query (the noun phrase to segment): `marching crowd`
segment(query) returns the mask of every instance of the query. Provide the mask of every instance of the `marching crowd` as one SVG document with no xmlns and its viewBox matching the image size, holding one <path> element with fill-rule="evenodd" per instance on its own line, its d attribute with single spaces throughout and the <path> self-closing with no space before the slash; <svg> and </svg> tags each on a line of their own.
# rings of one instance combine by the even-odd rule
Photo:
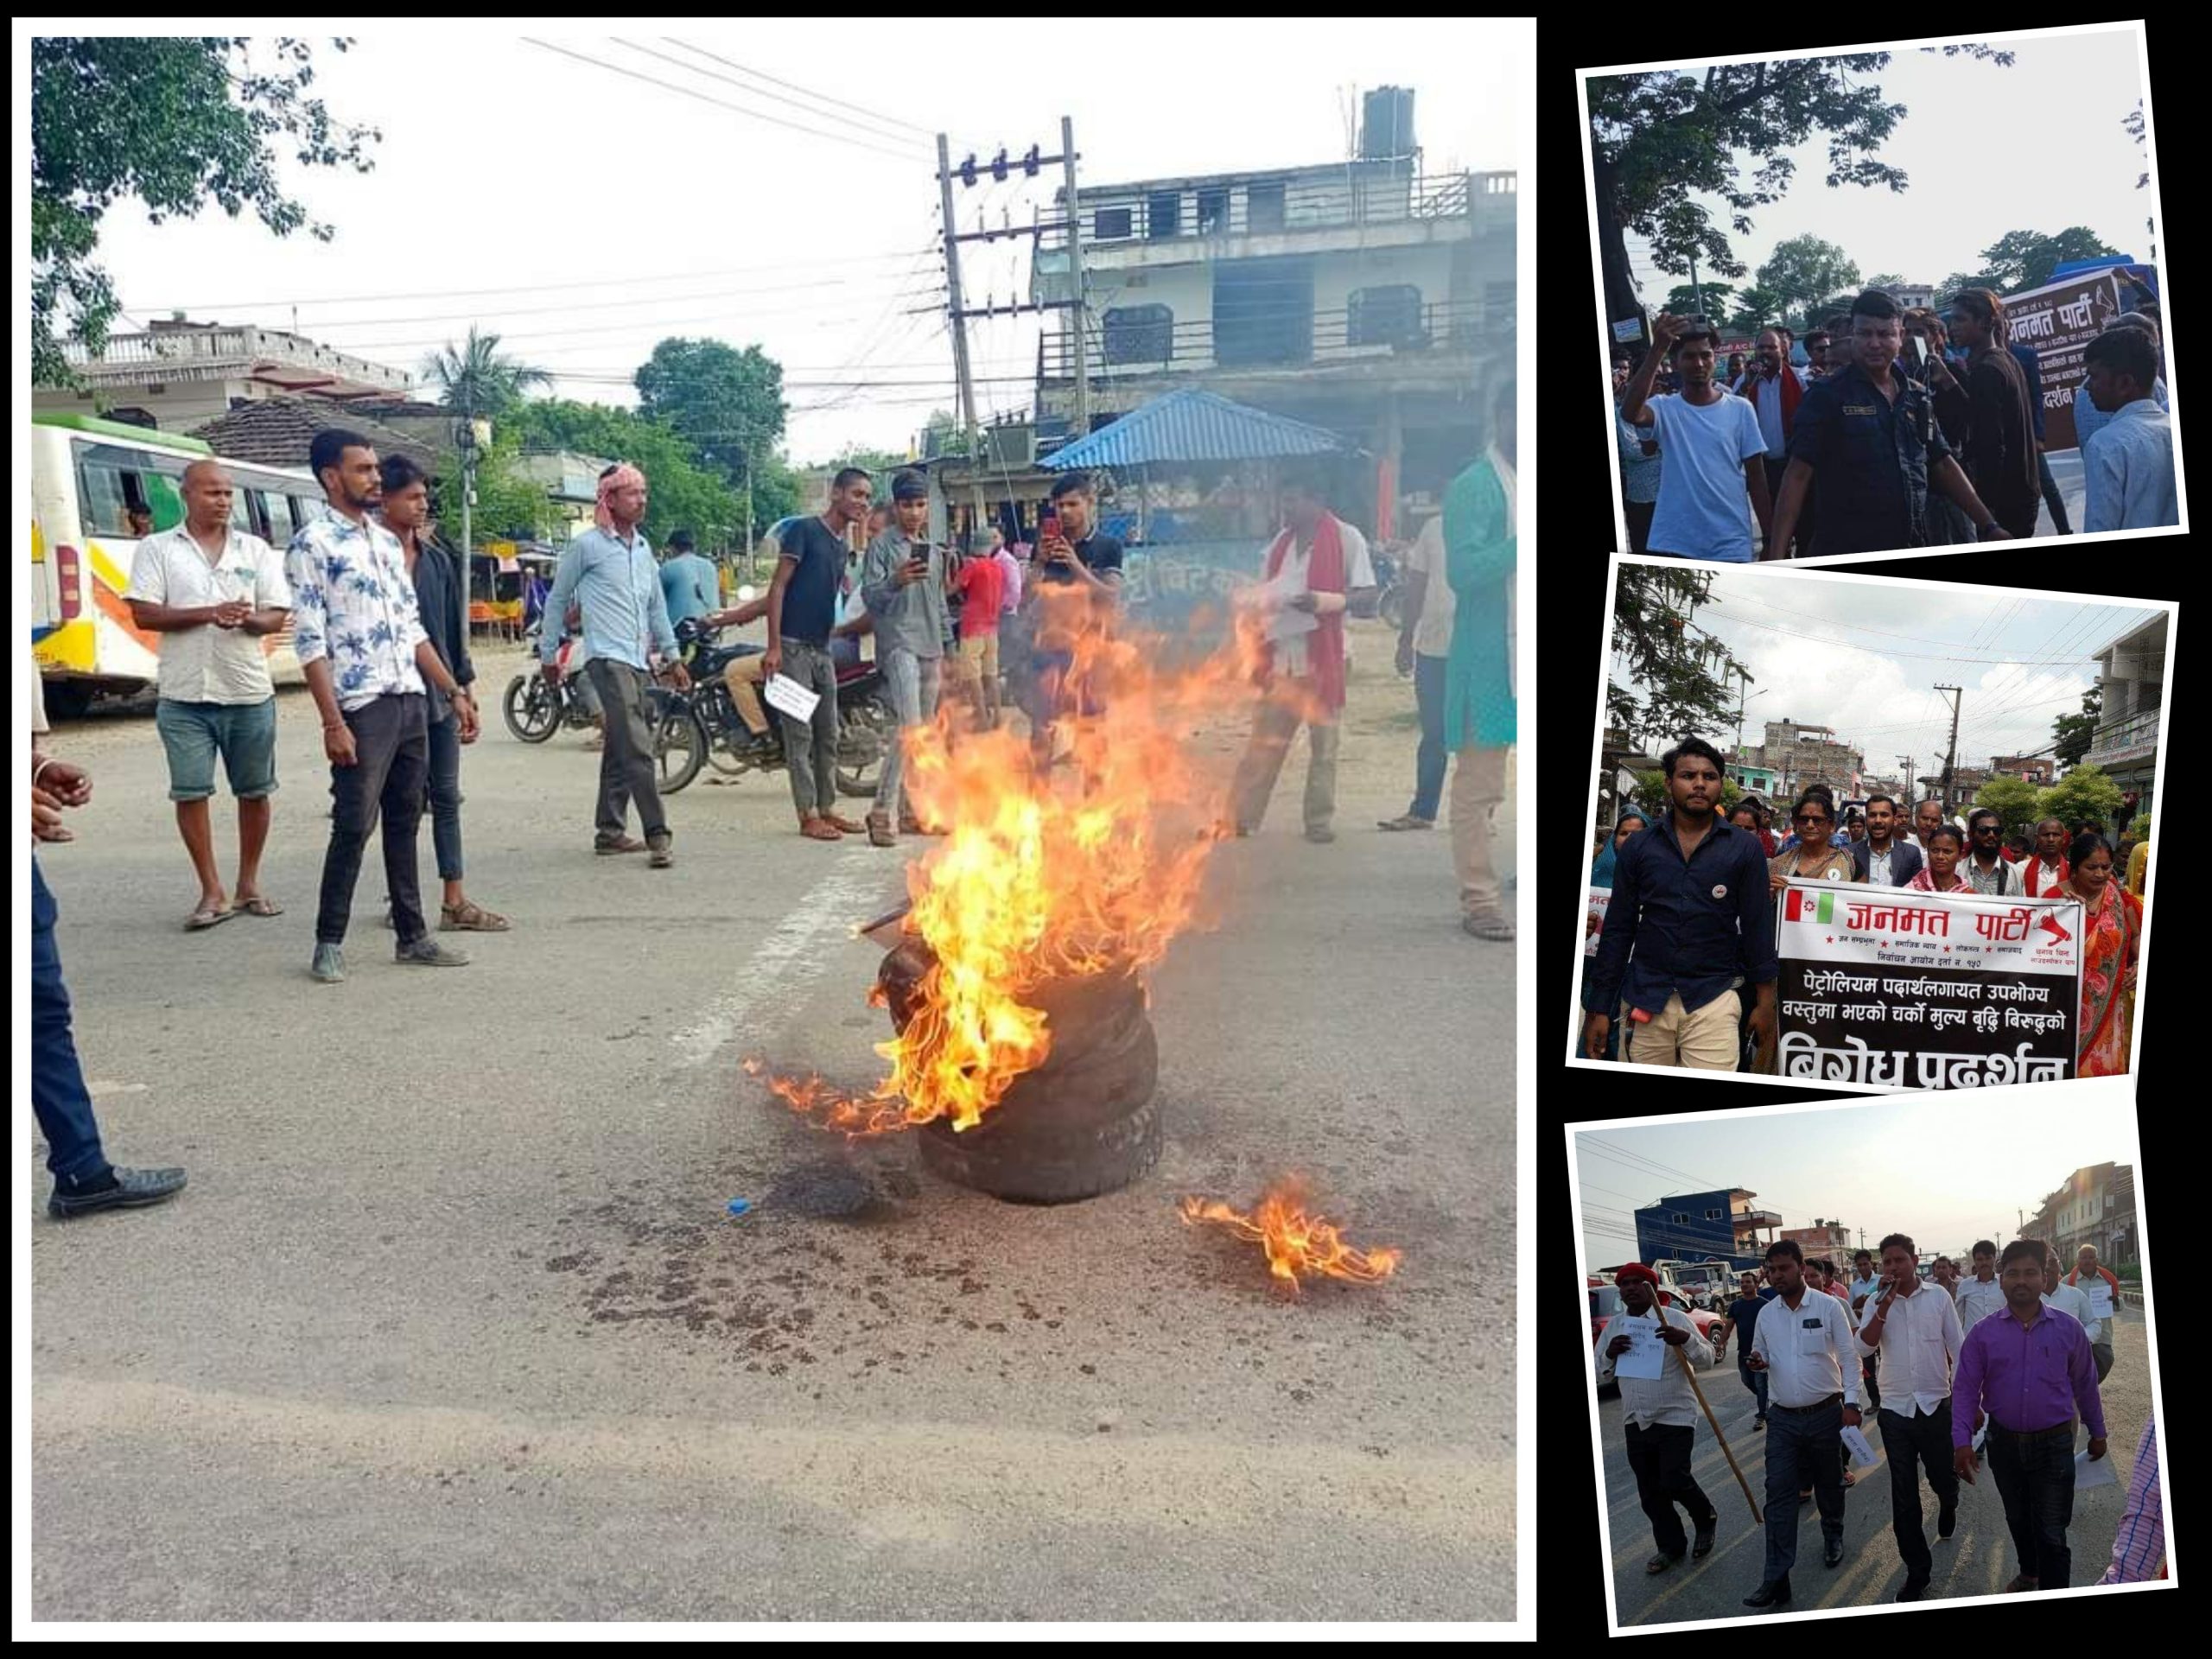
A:
<svg viewBox="0 0 2212 1659">
<path fill-rule="evenodd" d="M 1740 1380 L 1757 1401 L 1753 1428 L 1764 1438 L 1764 1551 L 1760 1580 L 1743 1605 L 1762 1610 L 1792 1600 L 1800 1505 L 1815 1503 L 1827 1569 L 1843 1562 L 1846 1491 L 1856 1484 L 1845 1431 L 1877 1426 L 1889 1470 L 1892 1534 L 1907 1576 L 1896 1600 L 1919 1601 L 1935 1580 L 1921 1476 L 1936 1500 L 1936 1541 L 1954 1537 L 1961 1483 L 1973 1484 L 1986 1465 L 1999 1490 L 2018 1565 L 2007 1592 L 2064 1589 L 2075 1579 L 2067 1535 L 2075 1497 L 2077 1432 L 2086 1427 L 2088 1460 L 2107 1455 L 2107 1426 L 2099 1387 L 2113 1366 L 2113 1332 L 2123 1301 L 2119 1279 L 2083 1244 L 2069 1272 L 2044 1240 L 1975 1243 L 1967 1274 L 1943 1255 L 1923 1278 L 1912 1238 L 1892 1232 L 1875 1252 L 1857 1251 L 1850 1275 L 1787 1239 L 1769 1246 L 1762 1269 L 1741 1274 L 1738 1296 L 1707 1336 L 1681 1307 L 1661 1305 L 1658 1274 L 1637 1262 L 1614 1273 L 1624 1313 L 1607 1319 L 1595 1336 L 1598 1379 L 1620 1388 L 1627 1458 L 1658 1550 L 1645 1565 L 1654 1576 L 1714 1548 L 1719 1513 L 1692 1474 L 1695 1424 L 1704 1402 L 1689 1370 L 1723 1359 L 1733 1338 Z M 2110 1562 L 2096 1582 L 2118 1584 L 2162 1575 L 2163 1541 L 2154 1421 L 2145 1423 Z M 1636 1344 L 1624 1319 L 1666 1345 L 1657 1378 L 1618 1375 L 1616 1364 Z"/>
<path fill-rule="evenodd" d="M 2083 905 L 2082 987 L 2077 1028 L 2077 1077 L 2126 1073 L 2149 861 L 2149 840 L 2116 845 L 2101 823 L 2044 819 L 2031 845 L 2004 841 L 2000 815 L 1988 807 L 1972 809 L 1964 826 L 1948 821 L 1938 798 L 1921 799 L 1906 830 L 1898 802 L 1884 794 L 1869 798 L 1856 833 L 1838 840 L 1838 802 L 1827 785 L 1808 785 L 1789 811 L 1789 835 L 1777 841 L 1770 807 L 1746 798 L 1721 816 L 1726 761 L 1709 742 L 1687 737 L 1661 759 L 1672 807 L 1656 822 L 1624 810 L 1591 867 L 1589 886 L 1611 893 L 1600 921 L 1592 908 L 1582 997 L 1588 1058 L 1697 1069 L 1773 1071 L 1776 1061 L 1776 989 L 1779 974 L 1772 898 L 1795 881 L 1845 881 L 1930 892 L 2073 898 Z"/>
<path fill-rule="evenodd" d="M 480 734 L 460 560 L 431 534 L 429 480 L 410 460 L 378 455 L 367 437 L 335 428 L 315 435 L 308 461 L 326 501 L 282 554 L 233 523 L 233 484 L 219 461 L 195 461 L 182 475 L 183 521 L 140 540 L 124 598 L 138 628 L 159 635 L 157 717 L 177 823 L 199 888 L 188 930 L 284 913 L 260 880 L 276 782 L 275 693 L 264 641 L 289 626 L 321 725 L 333 801 L 308 971 L 319 983 L 341 983 L 354 892 L 369 836 L 378 831 L 398 963 L 453 968 L 469 960 L 435 933 L 506 931 L 512 924 L 463 889 L 461 753 Z M 905 785 L 903 744 L 892 742 L 864 824 L 836 812 L 837 670 L 867 631 L 902 732 L 932 721 L 942 696 L 957 705 L 954 730 L 997 723 L 1001 626 L 1018 622 L 1022 649 L 1005 671 L 1030 715 L 1030 762 L 1040 775 L 1054 764 L 1055 728 L 1099 719 L 1112 687 L 1093 681 L 1089 639 L 1116 626 L 1124 549 L 1096 527 L 1096 485 L 1081 472 L 1057 480 L 1032 557 L 1017 561 L 998 539 L 963 557 L 927 540 L 928 485 L 916 471 L 894 478 L 887 512 L 861 468 L 837 474 L 824 512 L 775 526 L 776 574 L 766 596 L 719 609 L 717 573 L 680 531 L 658 561 L 643 531 L 649 484 L 638 467 L 616 462 L 599 476 L 594 525 L 568 544 L 549 592 L 533 596 L 547 680 L 580 672 L 602 734 L 593 851 L 671 868 L 674 842 L 658 789 L 654 682 L 689 690 L 675 622 L 766 623 L 767 649 L 728 665 L 732 698 L 756 746 L 768 742 L 763 690 L 772 684 L 800 834 L 816 842 L 928 832 Z M 1515 931 L 1488 848 L 1515 731 L 1511 607 L 1516 555 L 1514 391 L 1510 382 L 1494 396 L 1491 442 L 1450 485 L 1401 637 L 1401 672 L 1440 658 L 1415 678 L 1424 729 L 1412 810 L 1383 829 L 1432 826 L 1446 755 L 1457 755 L 1452 841 L 1466 933 L 1510 943 Z M 1263 607 L 1272 619 L 1254 726 L 1217 832 L 1246 836 L 1259 826 L 1291 742 L 1305 727 L 1312 750 L 1304 802 L 1307 839 L 1333 841 L 1337 739 L 1348 675 L 1344 619 L 1353 596 L 1375 586 L 1364 540 L 1327 507 L 1323 485 L 1310 474 L 1285 480 L 1282 529 L 1264 551 Z M 34 856 L 33 1096 L 54 1182 L 48 1209 L 56 1218 L 162 1202 L 185 1185 L 183 1170 L 116 1167 L 105 1158 L 78 1056 L 54 936 L 57 907 Z M 64 816 L 92 795 L 84 768 L 46 752 L 43 682 L 34 673 L 33 842 L 73 840 Z M 226 891 L 209 815 L 219 760 L 239 810 L 239 862 Z M 442 892 L 435 932 L 422 907 L 416 865 L 419 825 L 427 803 Z M 872 534 L 855 570 L 852 534 L 864 524 Z M 563 644 L 580 632 L 582 650 L 564 670 Z"/>
<path fill-rule="evenodd" d="M 1718 368 L 1719 333 L 1708 320 L 1661 314 L 1642 359 L 1620 347 L 1612 356 L 1616 438 L 1631 551 L 1722 562 L 1838 555 L 2032 537 L 2043 502 L 2061 536 L 2075 531 L 2046 455 L 2043 368 L 2033 346 L 2008 340 L 2005 301 L 1987 288 L 1967 288 L 1955 296 L 1947 318 L 1927 308 L 1902 308 L 1878 289 L 1858 296 L 1847 315 L 1805 334 L 1806 365 L 1793 364 L 1793 331 L 1777 323 L 1759 331 L 1753 364 Z M 2085 349 L 2086 376 L 2071 397 L 2085 486 L 2082 531 L 2177 524 L 2177 497 L 2157 303 L 2148 302 L 2116 317 Z"/>
</svg>

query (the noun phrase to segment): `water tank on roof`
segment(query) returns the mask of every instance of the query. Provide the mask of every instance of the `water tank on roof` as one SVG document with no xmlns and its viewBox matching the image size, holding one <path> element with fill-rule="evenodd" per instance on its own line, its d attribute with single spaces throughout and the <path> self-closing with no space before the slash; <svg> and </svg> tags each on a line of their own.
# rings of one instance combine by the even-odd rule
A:
<svg viewBox="0 0 2212 1659">
<path fill-rule="evenodd" d="M 1363 95 L 1360 152 L 1362 160 L 1388 159 L 1411 156 L 1414 151 L 1414 92 L 1408 88 L 1385 86 L 1373 89 Z"/>
</svg>

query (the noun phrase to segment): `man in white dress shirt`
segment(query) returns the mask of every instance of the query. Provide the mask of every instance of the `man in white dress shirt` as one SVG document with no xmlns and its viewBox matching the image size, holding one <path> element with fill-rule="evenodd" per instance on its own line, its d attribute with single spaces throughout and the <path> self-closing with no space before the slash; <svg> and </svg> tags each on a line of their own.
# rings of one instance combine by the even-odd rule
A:
<svg viewBox="0 0 2212 1659">
<path fill-rule="evenodd" d="M 1615 1362 L 1629 1351 L 1633 1341 L 1626 1331 L 1611 1332 L 1616 1320 L 1638 1321 L 1658 1319 L 1657 1339 L 1681 1353 L 1689 1364 L 1710 1364 L 1713 1351 L 1683 1311 L 1656 1306 L 1657 1277 L 1654 1270 L 1637 1262 L 1618 1268 L 1614 1278 L 1625 1312 L 1605 1321 L 1597 1336 L 1597 1374 L 1600 1383 L 1618 1381 L 1622 1395 L 1628 1459 L 1637 1484 L 1640 1505 L 1651 1522 L 1659 1553 L 1646 1563 L 1646 1573 L 1656 1574 L 1680 1562 L 1688 1545 L 1675 1503 L 1688 1511 L 1697 1531 L 1693 1554 L 1701 1559 L 1713 1548 L 1718 1514 L 1691 1474 L 1697 1401 L 1687 1373 L 1671 1352 L 1664 1356 L 1658 1379 L 1616 1376 Z"/>
<path fill-rule="evenodd" d="M 1786 1238 L 1769 1246 L 1767 1268 L 1779 1294 L 1758 1319 L 1749 1365 L 1770 1377 L 1766 1471 L 1766 1544 L 1763 1582 L 1743 1604 L 1757 1609 L 1786 1605 L 1792 1597 L 1789 1573 L 1796 1556 L 1797 1501 L 1802 1473 L 1809 1471 L 1825 1540 L 1824 1564 L 1832 1569 L 1841 1562 L 1845 1498 L 1835 1449 L 1842 1427 L 1859 1427 L 1859 1360 L 1847 1300 L 1811 1289 L 1803 1278 L 1802 1249 Z"/>
<path fill-rule="evenodd" d="M 1904 1234 L 1891 1234 L 1881 1241 L 1881 1293 L 1869 1300 L 1856 1344 L 1861 1355 L 1878 1361 L 1885 1402 L 1877 1415 L 1891 1475 L 1893 1529 L 1908 1576 L 1897 1600 L 1920 1600 L 1931 1576 L 1932 1556 L 1923 1529 L 1918 1471 L 1923 1465 L 1939 1502 L 1937 1537 L 1948 1541 L 1955 1530 L 1959 1483 L 1951 1454 L 1950 1379 L 1964 1338 L 1958 1307 L 1939 1287 L 1923 1283 L 1917 1275 L 1916 1246 Z"/>
<path fill-rule="evenodd" d="M 1972 1248 L 1973 1275 L 1961 1281 L 1955 1299 L 1963 1330 L 1969 1330 L 1982 1319 L 2004 1311 L 2007 1303 L 1995 1269 L 1997 1246 L 1986 1239 L 1976 1243 Z"/>
</svg>

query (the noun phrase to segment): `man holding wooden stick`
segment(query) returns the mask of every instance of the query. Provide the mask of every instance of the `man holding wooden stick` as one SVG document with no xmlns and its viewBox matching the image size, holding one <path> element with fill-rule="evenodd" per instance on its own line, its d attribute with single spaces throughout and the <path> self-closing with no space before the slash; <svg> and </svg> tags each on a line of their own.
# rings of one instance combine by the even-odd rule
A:
<svg viewBox="0 0 2212 1659">
<path fill-rule="evenodd" d="M 1625 1312 L 1607 1320 L 1598 1333 L 1597 1373 L 1600 1382 L 1618 1381 L 1622 1392 L 1628 1460 L 1637 1480 L 1640 1505 L 1651 1522 L 1659 1553 L 1646 1563 L 1646 1573 L 1656 1574 L 1680 1562 L 1687 1549 L 1700 1559 L 1711 1552 L 1718 1514 L 1691 1474 L 1697 1396 L 1688 1368 L 1713 1362 L 1713 1349 L 1682 1312 L 1656 1306 L 1657 1276 L 1650 1268 L 1637 1262 L 1619 1268 L 1614 1277 Z M 1675 1510 L 1679 1503 L 1697 1529 L 1694 1548 Z M 1669 1349 L 1681 1356 L 1681 1369 L 1669 1363 Z"/>
</svg>

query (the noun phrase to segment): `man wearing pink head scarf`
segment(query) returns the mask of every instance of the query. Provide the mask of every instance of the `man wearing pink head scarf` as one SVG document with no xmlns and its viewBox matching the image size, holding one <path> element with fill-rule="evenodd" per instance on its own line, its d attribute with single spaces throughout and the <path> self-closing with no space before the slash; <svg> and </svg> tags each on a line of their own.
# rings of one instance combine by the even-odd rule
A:
<svg viewBox="0 0 2212 1659">
<path fill-rule="evenodd" d="M 604 855 L 648 850 L 652 868 L 672 865 L 671 837 L 656 784 L 652 712 L 646 693 L 657 650 L 663 673 L 680 690 L 688 688 L 652 548 L 640 529 L 648 498 L 647 480 L 638 468 L 618 461 L 600 474 L 594 528 L 575 539 L 564 552 L 545 607 L 540 650 L 547 678 L 557 676 L 556 657 L 565 632 L 562 625 L 575 601 L 583 603 L 583 639 L 591 657 L 587 671 L 604 709 L 607 740 L 602 753 L 594 851 Z M 628 808 L 633 800 L 646 838 L 641 842 L 627 834 Z"/>
</svg>

